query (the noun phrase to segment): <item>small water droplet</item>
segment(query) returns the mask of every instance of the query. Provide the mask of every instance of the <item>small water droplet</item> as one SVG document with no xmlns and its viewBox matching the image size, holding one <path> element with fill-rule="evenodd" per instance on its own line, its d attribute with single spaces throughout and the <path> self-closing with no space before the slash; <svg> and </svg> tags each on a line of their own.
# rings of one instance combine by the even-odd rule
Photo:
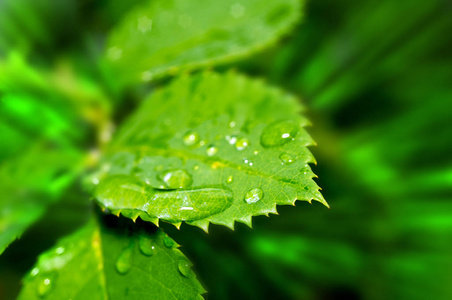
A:
<svg viewBox="0 0 452 300">
<path fill-rule="evenodd" d="M 237 141 L 237 137 L 235 136 L 226 136 L 225 138 L 227 142 L 231 145 L 235 145 Z"/>
<path fill-rule="evenodd" d="M 155 252 L 155 247 L 151 239 L 148 237 L 144 235 L 140 235 L 139 240 L 139 248 L 142 253 L 147 256 L 152 256 Z"/>
<path fill-rule="evenodd" d="M 263 193 L 262 189 L 258 188 L 253 188 L 246 193 L 245 197 L 245 201 L 249 204 L 253 204 L 257 202 L 263 198 Z"/>
<path fill-rule="evenodd" d="M 254 155 L 258 155 L 259 151 L 256 150 L 252 153 L 254 153 Z"/>
<path fill-rule="evenodd" d="M 185 277 L 189 277 L 191 271 L 191 267 L 189 262 L 186 260 L 180 260 L 178 264 L 178 269 L 181 274 Z"/>
<path fill-rule="evenodd" d="M 174 248 L 174 247 L 176 244 L 176 242 L 168 236 L 165 236 L 163 239 L 163 241 L 164 245 L 168 248 Z"/>
<path fill-rule="evenodd" d="M 152 20 L 150 19 L 146 16 L 143 16 L 138 19 L 138 27 L 137 25 L 138 30 L 144 33 L 148 31 L 152 30 Z"/>
<path fill-rule="evenodd" d="M 295 158 L 289 154 L 285 153 L 284 153 L 279 156 L 279 157 L 282 163 L 280 164 L 290 164 L 294 162 L 295 160 Z"/>
<path fill-rule="evenodd" d="M 159 178 L 166 184 L 167 188 L 173 189 L 178 188 L 186 188 L 192 185 L 192 176 L 186 171 L 182 169 L 172 169 L 174 170 L 169 170 L 165 171 L 159 175 Z"/>
<path fill-rule="evenodd" d="M 245 11 L 245 10 L 244 6 L 239 3 L 234 3 L 236 4 L 231 5 L 230 9 L 230 13 L 232 17 L 237 18 L 235 19 L 242 17 L 244 15 Z"/>
<path fill-rule="evenodd" d="M 249 146 L 249 140 L 245 138 L 242 138 L 238 140 L 237 141 L 235 145 L 237 150 L 241 151 L 242 150 Z"/>
<path fill-rule="evenodd" d="M 123 50 L 117 47 L 112 47 L 107 50 L 107 56 L 112 60 L 117 60 L 121 58 Z"/>
<path fill-rule="evenodd" d="M 261 144 L 265 147 L 269 147 L 280 146 L 292 140 L 297 134 L 299 130 L 299 126 L 296 122 L 292 121 L 283 121 L 279 122 L 273 123 L 264 128 L 260 140 Z"/>
<path fill-rule="evenodd" d="M 36 287 L 36 291 L 38 295 L 38 296 L 42 297 L 48 294 L 52 288 L 53 286 L 53 281 L 54 276 L 51 274 L 47 274 L 49 275 L 43 277 L 43 279 L 39 280 Z"/>
<path fill-rule="evenodd" d="M 186 146 L 192 146 L 198 143 L 200 139 L 200 137 L 198 133 L 190 131 L 185 134 L 183 138 L 183 141 Z"/>
<path fill-rule="evenodd" d="M 64 253 L 65 252 L 65 248 L 63 247 L 59 247 L 55 249 L 55 253 L 58 255 L 60 255 Z"/>
<path fill-rule="evenodd" d="M 231 121 L 229 124 L 230 129 L 231 128 L 234 128 L 236 126 L 236 122 L 235 121 Z"/>
<path fill-rule="evenodd" d="M 132 243 L 126 248 L 125 248 L 119 256 L 116 262 L 116 270 L 121 274 L 125 274 L 130 271 L 131 267 L 132 267 L 133 255 L 133 249 L 134 244 Z"/>
<path fill-rule="evenodd" d="M 253 162 L 248 158 L 244 158 L 243 161 L 244 163 L 250 166 L 253 166 Z"/>
<path fill-rule="evenodd" d="M 35 277 L 38 273 L 39 275 L 39 270 L 40 272 L 39 268 L 36 267 L 34 268 L 30 271 L 30 275 L 33 277 Z"/>
<path fill-rule="evenodd" d="M 98 185 L 99 183 L 99 179 L 95 177 L 92 178 L 92 182 L 94 185 Z"/>
<path fill-rule="evenodd" d="M 207 150 L 207 155 L 209 156 L 213 156 L 218 152 L 218 148 L 213 145 L 211 145 L 207 148 L 206 152 Z"/>
<path fill-rule="evenodd" d="M 227 178 L 227 183 L 232 183 L 233 181 L 233 176 L 232 175 Z"/>
</svg>

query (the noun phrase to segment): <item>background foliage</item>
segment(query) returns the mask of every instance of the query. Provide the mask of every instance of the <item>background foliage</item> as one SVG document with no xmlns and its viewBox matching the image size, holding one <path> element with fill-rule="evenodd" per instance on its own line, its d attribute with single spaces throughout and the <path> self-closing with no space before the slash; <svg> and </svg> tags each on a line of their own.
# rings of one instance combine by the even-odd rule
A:
<svg viewBox="0 0 452 300">
<path fill-rule="evenodd" d="M 227 64 L 217 68 L 220 72 L 232 68 L 255 77 L 260 77 L 301 97 L 314 124 L 309 130 L 319 146 L 311 149 L 320 164 L 312 170 L 319 175 L 318 183 L 332 208 L 328 210 L 319 204 L 298 203 L 296 207 L 279 207 L 279 216 L 258 217 L 253 220 L 253 229 L 239 224 L 234 232 L 220 226 L 211 226 L 208 235 L 196 228 L 183 225 L 181 232 L 169 225 L 161 224 L 165 231 L 181 245 L 211 299 L 247 298 L 334 299 L 448 299 L 452 298 L 452 212 L 450 193 L 452 182 L 452 166 L 449 110 L 452 98 L 451 13 L 452 7 L 449 1 L 341 1 L 318 0 L 307 3 L 304 20 L 278 44 L 237 64 Z M 101 51 L 97 44 L 103 33 L 116 25 L 123 12 L 139 1 L 130 1 L 114 7 L 113 1 L 41 1 L 12 0 L 0 2 L 0 92 L 2 96 L 0 127 L 1 180 L 3 196 L 8 194 L 10 185 L 45 186 L 42 192 L 27 197 L 34 215 L 23 213 L 33 220 L 39 218 L 41 209 L 35 205 L 50 205 L 50 210 L 0 257 L 0 299 L 14 299 L 19 292 L 21 279 L 33 265 L 38 254 L 52 246 L 57 240 L 85 223 L 89 215 L 88 196 L 80 192 L 80 183 L 71 184 L 68 178 L 80 172 L 77 163 L 80 151 L 108 139 L 109 126 L 100 112 L 111 115 L 118 124 L 134 109 L 135 102 L 153 86 L 119 90 L 113 83 L 112 74 L 97 57 Z M 56 159 L 34 173 L 16 174 L 17 179 L 8 178 L 8 165 L 18 165 L 16 154 L 25 151 L 44 162 L 51 151 L 68 154 L 74 164 L 67 166 Z M 22 114 L 10 113 L 8 91 L 21 91 Z M 86 135 L 97 127 L 100 136 Z M 20 164 L 31 164 L 33 160 L 21 159 Z M 56 184 L 47 190 L 49 177 Z M 97 88 L 99 81 L 107 88 L 103 91 Z M 39 119 L 35 118 L 34 107 L 39 108 Z M 25 52 L 30 65 L 21 58 Z M 52 204 L 59 196 L 63 201 Z"/>
</svg>

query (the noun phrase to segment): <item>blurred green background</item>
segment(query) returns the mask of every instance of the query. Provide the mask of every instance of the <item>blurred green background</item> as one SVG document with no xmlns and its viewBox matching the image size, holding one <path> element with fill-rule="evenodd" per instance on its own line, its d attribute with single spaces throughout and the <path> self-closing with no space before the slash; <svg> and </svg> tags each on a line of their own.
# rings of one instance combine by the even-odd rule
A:
<svg viewBox="0 0 452 300">
<path fill-rule="evenodd" d="M 319 164 L 313 167 L 331 211 L 319 204 L 298 203 L 296 207 L 280 207 L 278 216 L 254 218 L 253 230 L 239 223 L 234 231 L 211 225 L 209 234 L 184 224 L 180 231 L 163 223 L 164 230 L 183 246 L 182 250 L 193 262 L 199 278 L 209 292 L 206 299 L 452 299 L 452 29 L 452 2 L 444 0 L 364 1 L 318 0 L 307 2 L 304 20 L 279 43 L 266 51 L 236 64 L 218 67 L 219 71 L 234 68 L 253 77 L 260 77 L 299 96 L 308 108 L 308 114 L 314 125 L 309 131 L 319 145 L 312 150 Z M 20 288 L 21 277 L 30 269 L 39 253 L 84 222 L 92 209 L 78 182 L 70 184 L 68 178 L 81 174 L 78 166 L 88 164 L 82 153 L 105 140 L 103 133 L 110 115 L 119 123 L 151 87 L 139 87 L 123 91 L 115 88 L 114 80 L 98 57 L 103 34 L 138 0 L 112 5 L 112 1 L 2 0 L 0 4 L 0 170 L 2 201 L 8 197 L 31 197 L 12 193 L 14 184 L 52 187 L 51 191 L 40 191 L 30 196 L 50 203 L 50 210 L 30 229 L 0 257 L 0 299 L 14 299 Z M 22 164 L 36 171 L 10 174 L 8 170 Z M 52 151 L 71 156 L 71 166 L 66 166 Z M 29 155 L 30 159 L 24 162 L 20 157 Z"/>
</svg>

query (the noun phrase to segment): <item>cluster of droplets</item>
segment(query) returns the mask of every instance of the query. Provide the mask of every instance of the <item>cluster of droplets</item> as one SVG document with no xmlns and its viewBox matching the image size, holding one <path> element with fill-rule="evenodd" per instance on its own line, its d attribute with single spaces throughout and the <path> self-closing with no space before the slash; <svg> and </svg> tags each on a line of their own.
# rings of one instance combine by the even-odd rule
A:
<svg viewBox="0 0 452 300">
<path fill-rule="evenodd" d="M 119 274 L 124 275 L 128 273 L 131 269 L 133 264 L 133 254 L 135 247 L 133 242 L 129 246 L 124 249 L 118 257 L 116 264 L 116 269 Z M 138 239 L 138 243 L 140 252 L 144 255 L 148 257 L 154 256 L 157 250 L 154 241 L 148 237 L 144 235 L 140 235 Z M 191 266 L 189 262 L 185 259 L 181 258 L 178 263 L 178 272 L 185 277 L 189 277 L 191 273 Z M 163 245 L 169 249 L 173 249 L 177 248 L 177 244 L 170 237 L 166 236 L 163 239 Z"/>
<path fill-rule="evenodd" d="M 39 297 L 43 297 L 47 295 L 52 289 L 53 288 L 56 275 L 57 274 L 52 271 L 50 272 L 46 272 L 41 274 L 41 270 L 37 267 L 36 267 L 31 270 L 30 275 L 32 278 L 39 277 L 36 283 L 35 289 L 36 293 Z M 64 254 L 65 250 L 65 248 L 60 246 L 60 247 L 55 248 L 54 253 L 58 256 Z"/>
</svg>

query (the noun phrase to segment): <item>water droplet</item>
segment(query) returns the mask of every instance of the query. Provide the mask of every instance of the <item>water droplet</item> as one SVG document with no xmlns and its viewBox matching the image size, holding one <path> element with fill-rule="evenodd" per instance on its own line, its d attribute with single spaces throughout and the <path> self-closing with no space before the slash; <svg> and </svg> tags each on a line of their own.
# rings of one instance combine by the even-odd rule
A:
<svg viewBox="0 0 452 300">
<path fill-rule="evenodd" d="M 148 31 L 152 30 L 152 20 L 150 19 L 146 16 L 143 16 L 138 19 L 138 27 L 137 25 L 138 30 L 144 33 Z"/>
<path fill-rule="evenodd" d="M 283 165 L 284 164 L 290 164 L 294 162 L 295 160 L 295 158 L 289 154 L 285 153 L 284 153 L 279 156 L 279 157 Z"/>
<path fill-rule="evenodd" d="M 169 236 L 165 236 L 163 239 L 163 241 L 164 245 L 168 248 L 172 248 L 176 246 L 176 242 L 171 238 Z"/>
<path fill-rule="evenodd" d="M 189 173 L 182 169 L 172 169 L 174 170 L 169 170 L 165 171 L 159 175 L 159 178 L 166 184 L 167 188 L 173 189 L 180 188 L 186 188 L 192 185 L 192 177 Z"/>
<path fill-rule="evenodd" d="M 241 151 L 242 150 L 249 146 L 249 140 L 245 138 L 242 138 L 238 140 L 237 141 L 235 145 L 237 150 Z"/>
<path fill-rule="evenodd" d="M 99 183 L 99 179 L 95 177 L 92 178 L 92 182 L 94 185 L 98 185 Z"/>
<path fill-rule="evenodd" d="M 243 161 L 244 163 L 250 166 L 253 166 L 253 162 L 249 159 L 248 158 L 244 158 Z"/>
<path fill-rule="evenodd" d="M 116 270 L 121 274 L 125 274 L 130 271 L 130 270 L 132 266 L 133 254 L 134 244 L 132 243 L 126 248 L 125 248 L 119 256 L 116 262 Z"/>
<path fill-rule="evenodd" d="M 207 155 L 209 156 L 213 156 L 218 152 L 218 148 L 213 145 L 211 145 L 207 148 L 206 152 L 207 150 Z"/>
<path fill-rule="evenodd" d="M 237 141 L 237 137 L 235 136 L 226 136 L 225 138 L 227 142 L 231 145 L 235 145 Z"/>
<path fill-rule="evenodd" d="M 153 73 L 150 71 L 144 71 L 142 74 L 142 81 L 146 82 L 151 81 L 153 77 Z"/>
<path fill-rule="evenodd" d="M 190 131 L 191 132 L 188 132 L 184 135 L 183 140 L 184 144 L 188 146 L 192 146 L 198 143 L 200 139 L 200 137 L 198 133 Z"/>
<path fill-rule="evenodd" d="M 230 129 L 231 128 L 234 128 L 236 126 L 236 122 L 235 121 L 231 121 L 229 124 Z"/>
<path fill-rule="evenodd" d="M 36 289 L 38 296 L 42 297 L 48 294 L 51 289 L 52 289 L 53 285 L 54 278 L 53 274 L 48 274 L 48 275 L 43 277 L 43 279 L 40 279 L 37 284 Z"/>
<path fill-rule="evenodd" d="M 30 275 L 33 277 L 35 277 L 38 273 L 39 275 L 39 270 L 40 272 L 39 268 L 36 267 L 34 268 L 30 271 Z"/>
<path fill-rule="evenodd" d="M 107 50 L 107 55 L 109 59 L 113 60 L 117 60 L 121 58 L 123 50 L 117 47 L 112 47 Z"/>
<path fill-rule="evenodd" d="M 244 15 L 245 11 L 245 10 L 244 6 L 239 3 L 234 3 L 236 4 L 231 5 L 230 9 L 230 13 L 232 17 L 237 18 L 235 19 L 242 17 Z"/>
<path fill-rule="evenodd" d="M 252 153 L 254 153 L 254 155 L 258 155 L 259 151 L 256 150 Z"/>
<path fill-rule="evenodd" d="M 113 209 L 115 205 L 120 205 L 125 208 L 131 208 L 143 211 L 154 217 L 175 222 L 190 220 L 198 220 L 223 211 L 232 205 L 233 199 L 233 195 L 230 189 L 223 185 L 207 186 L 187 189 L 161 190 L 151 188 L 133 176 L 123 175 L 117 175 L 108 177 L 100 182 L 95 191 L 94 195 L 98 202 L 104 207 Z M 209 201 L 199 201 L 199 199 L 209 199 Z M 194 209 L 181 209 L 181 208 L 191 207 Z"/>
<path fill-rule="evenodd" d="M 55 253 L 58 255 L 60 255 L 64 253 L 65 249 L 64 247 L 59 247 L 55 249 Z"/>
<path fill-rule="evenodd" d="M 233 176 L 232 175 L 227 178 L 227 183 L 232 183 L 233 181 Z"/>
<path fill-rule="evenodd" d="M 139 248 L 142 253 L 147 256 L 152 256 L 155 252 L 155 247 L 151 239 L 148 237 L 144 235 L 140 235 L 139 240 Z"/>
<path fill-rule="evenodd" d="M 178 264 L 178 269 L 181 274 L 185 277 L 189 277 L 189 276 L 191 272 L 191 267 L 190 263 L 186 260 L 180 260 Z"/>
<path fill-rule="evenodd" d="M 265 147 L 269 147 L 280 146 L 292 140 L 297 134 L 299 129 L 299 125 L 293 121 L 283 121 L 279 122 L 273 123 L 264 128 L 260 140 L 261 144 Z"/>
<path fill-rule="evenodd" d="M 263 193 L 262 189 L 258 188 L 253 188 L 246 193 L 245 197 L 245 201 L 249 204 L 253 204 L 257 202 L 263 198 Z"/>
</svg>

